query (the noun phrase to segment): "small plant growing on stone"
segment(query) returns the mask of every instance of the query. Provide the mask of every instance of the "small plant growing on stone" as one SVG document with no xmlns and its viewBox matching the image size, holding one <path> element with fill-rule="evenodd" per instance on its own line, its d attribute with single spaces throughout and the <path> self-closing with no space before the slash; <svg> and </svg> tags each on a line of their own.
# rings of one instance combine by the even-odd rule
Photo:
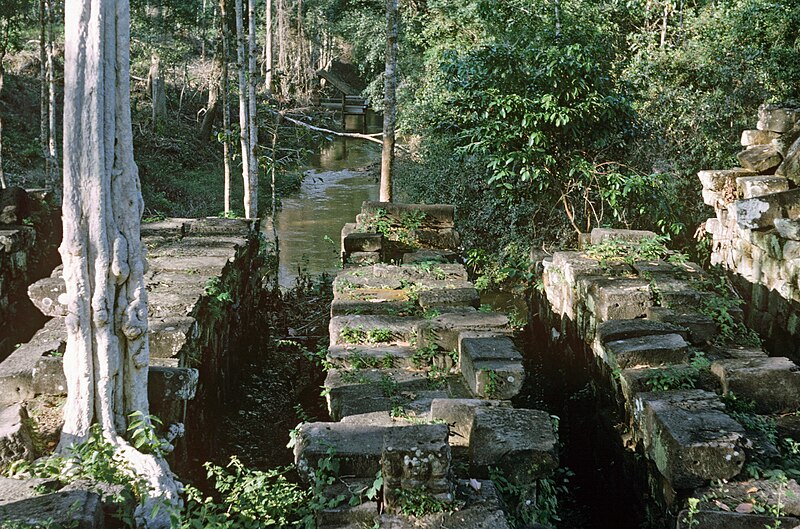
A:
<svg viewBox="0 0 800 529">
<path fill-rule="evenodd" d="M 435 513 L 444 512 L 450 509 L 449 504 L 435 497 L 428 492 L 422 489 L 408 489 L 402 488 L 397 490 L 397 507 L 400 513 L 407 516 L 414 516 L 419 517 Z"/>
<path fill-rule="evenodd" d="M 362 326 L 352 327 L 348 326 L 344 326 L 339 333 L 339 337 L 342 342 L 349 344 L 356 344 L 364 342 L 366 339 L 366 334 Z"/>
<path fill-rule="evenodd" d="M 699 504 L 701 500 L 698 498 L 689 498 L 688 501 L 687 515 L 681 520 L 685 525 L 687 529 L 690 529 L 698 526 L 700 522 L 696 517 L 699 512 Z"/>
<path fill-rule="evenodd" d="M 434 358 L 439 354 L 438 347 L 432 344 L 416 350 L 411 358 L 412 363 L 416 369 L 425 369 L 432 365 Z"/>
<path fill-rule="evenodd" d="M 389 374 L 383 373 L 378 383 L 384 396 L 389 398 L 397 396 L 399 392 L 399 385 L 397 381 Z"/>
<path fill-rule="evenodd" d="M 486 383 L 485 392 L 487 398 L 494 398 L 498 394 L 499 388 L 501 383 L 499 374 L 494 370 L 490 370 L 486 372 L 487 374 L 487 379 Z"/>
<path fill-rule="evenodd" d="M 372 344 L 387 343 L 393 341 L 393 334 L 391 329 L 385 328 L 375 328 L 367 331 L 365 337 L 366 342 Z"/>
</svg>

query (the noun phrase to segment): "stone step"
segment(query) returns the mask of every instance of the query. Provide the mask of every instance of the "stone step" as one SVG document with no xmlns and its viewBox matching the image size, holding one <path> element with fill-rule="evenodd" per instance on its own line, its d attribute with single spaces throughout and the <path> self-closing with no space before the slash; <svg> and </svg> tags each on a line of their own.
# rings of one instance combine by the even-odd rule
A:
<svg viewBox="0 0 800 529">
<path fill-rule="evenodd" d="M 0 504 L 0 520 L 10 523 L 9 527 L 68 527 L 76 529 L 95 529 L 105 527 L 103 507 L 99 494 L 84 490 L 73 490 L 61 492 L 53 492 L 11 502 Z"/>
<path fill-rule="evenodd" d="M 362 205 L 361 211 L 362 215 L 377 215 L 380 210 L 390 221 L 400 224 L 407 215 L 419 212 L 424 214 L 421 220 L 421 227 L 426 228 L 454 228 L 454 221 L 455 209 L 453 205 L 437 204 L 407 204 L 388 202 L 365 201 Z"/>
<path fill-rule="evenodd" d="M 416 302 L 410 299 L 407 291 L 375 288 L 356 288 L 342 292 L 335 292 L 331 307 L 331 317 L 361 314 L 408 316 L 417 315 L 420 311 L 420 307 Z"/>
<path fill-rule="evenodd" d="M 463 265 L 442 263 L 424 262 L 420 263 L 399 265 L 385 264 L 378 264 L 373 266 L 372 270 L 374 277 L 388 278 L 412 281 L 427 280 L 455 280 L 468 281 L 468 275 L 466 270 Z"/>
<path fill-rule="evenodd" d="M 718 327 L 715 321 L 708 316 L 691 310 L 687 311 L 681 310 L 680 308 L 672 309 L 664 307 L 650 307 L 647 311 L 647 319 L 650 320 L 674 326 L 680 329 L 686 330 L 688 340 L 695 345 L 710 343 L 718 334 Z"/>
<path fill-rule="evenodd" d="M 332 317 L 329 325 L 330 345 L 361 344 L 406 344 L 412 342 L 416 335 L 416 326 L 421 321 L 417 318 L 376 315 L 349 315 Z"/>
<path fill-rule="evenodd" d="M 800 407 L 800 367 L 786 357 L 758 357 L 746 359 L 730 359 L 714 361 L 710 370 L 719 380 L 724 394 L 733 393 L 738 397 L 753 401 L 756 406 L 756 412 L 762 414 L 773 414 L 797 411 Z"/>
<path fill-rule="evenodd" d="M 32 302 L 45 316 L 52 317 L 65 317 L 67 314 L 67 306 L 62 302 L 66 301 L 66 287 L 62 277 L 48 277 L 39 280 L 28 286 L 28 297 Z"/>
<path fill-rule="evenodd" d="M 459 340 L 459 361 L 462 374 L 468 385 L 474 394 L 479 397 L 497 399 L 509 399 L 518 394 L 522 388 L 525 377 L 525 371 L 522 362 L 522 356 L 510 338 L 503 336 L 488 336 L 467 332 L 461 332 Z"/>
<path fill-rule="evenodd" d="M 471 312 L 454 312 L 442 314 L 429 320 L 421 321 L 417 327 L 417 345 L 422 348 L 434 345 L 445 351 L 451 351 L 458 348 L 459 338 L 460 333 L 467 331 L 490 331 L 498 335 L 509 335 L 512 331 L 508 325 L 509 321 L 507 316 L 499 313 L 486 313 L 475 311 Z"/>
<path fill-rule="evenodd" d="M 622 369 L 637 366 L 654 366 L 685 363 L 688 361 L 688 345 L 680 334 L 665 334 L 663 335 L 654 335 L 611 341 L 600 347 L 594 346 L 595 353 L 613 368 L 618 367 Z"/>
<path fill-rule="evenodd" d="M 617 277 L 593 277 L 585 279 L 588 295 L 586 302 L 588 310 L 592 313 L 598 323 L 616 319 L 635 319 L 644 317 L 648 308 L 655 304 L 649 281 L 641 279 L 637 279 Z"/>
<path fill-rule="evenodd" d="M 435 310 L 448 311 L 453 308 L 469 307 L 480 308 L 480 295 L 477 290 L 470 284 L 470 286 L 435 288 L 428 290 L 423 290 L 419 292 L 419 304 L 424 311 Z"/>
<path fill-rule="evenodd" d="M 701 390 L 674 391 L 641 393 L 637 395 L 634 409 L 635 433 L 642 444 L 647 457 L 654 462 L 658 470 L 676 490 L 697 487 L 710 481 L 730 479 L 741 471 L 745 460 L 745 432 L 741 425 L 724 413 L 724 406 L 715 394 Z"/>
<path fill-rule="evenodd" d="M 338 368 L 353 369 L 378 368 L 414 368 L 412 357 L 416 351 L 413 347 L 393 345 L 351 345 L 338 345 L 328 348 L 327 359 Z"/>
<path fill-rule="evenodd" d="M 429 418 L 433 421 L 441 421 L 448 425 L 450 433 L 448 441 L 454 458 L 467 462 L 469 457 L 469 449 L 474 418 L 476 409 L 482 407 L 511 407 L 510 401 L 481 399 L 434 399 L 431 404 Z"/>
<path fill-rule="evenodd" d="M 558 444 L 550 415 L 544 411 L 490 406 L 475 408 L 470 440 L 471 473 L 483 478 L 487 475 L 489 467 L 497 468 L 507 480 L 514 484 L 528 484 L 548 475 L 558 467 Z"/>
<path fill-rule="evenodd" d="M 793 528 L 800 525 L 800 517 L 794 517 L 784 516 L 776 517 L 764 514 L 747 514 L 717 510 L 701 510 L 690 516 L 688 510 L 683 510 L 678 515 L 677 529 L 692 529 L 696 527 L 703 529 L 762 529 L 770 527 L 786 527 Z"/>
<path fill-rule="evenodd" d="M 458 257 L 454 251 L 448 250 L 426 249 L 422 249 L 420 250 L 403 254 L 403 264 L 432 263 L 430 262 L 451 263 L 456 261 Z"/>
<path fill-rule="evenodd" d="M 646 230 L 632 230 L 622 229 L 600 228 L 595 228 L 591 230 L 590 239 L 590 244 L 595 245 L 608 241 L 618 241 L 635 245 L 646 239 L 652 239 L 657 236 L 654 232 Z"/>
<path fill-rule="evenodd" d="M 344 270 L 338 273 L 333 282 L 333 290 L 335 295 L 357 289 L 371 289 L 400 290 L 404 287 L 404 283 L 395 278 L 381 277 L 376 277 L 373 275 L 370 267 L 362 267 L 358 268 Z"/>
<path fill-rule="evenodd" d="M 630 320 L 612 320 L 598 324 L 595 334 L 595 339 L 604 345 L 609 342 L 613 341 L 650 336 L 672 334 L 681 334 L 682 329 L 675 325 L 650 319 L 634 319 Z M 653 307 L 647 311 L 650 313 L 657 308 Z"/>
</svg>

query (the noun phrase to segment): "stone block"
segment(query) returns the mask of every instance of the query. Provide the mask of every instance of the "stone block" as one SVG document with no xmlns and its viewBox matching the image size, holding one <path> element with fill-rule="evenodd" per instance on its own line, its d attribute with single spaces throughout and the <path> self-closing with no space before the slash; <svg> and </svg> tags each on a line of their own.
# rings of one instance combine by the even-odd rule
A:
<svg viewBox="0 0 800 529">
<path fill-rule="evenodd" d="M 366 266 L 375 264 L 381 262 L 381 256 L 380 252 L 353 252 L 347 256 L 345 265 Z"/>
<path fill-rule="evenodd" d="M 376 277 L 364 269 L 358 270 L 344 270 L 338 273 L 333 282 L 333 289 L 335 293 L 340 293 L 355 289 L 363 288 L 376 289 L 394 289 L 398 290 L 403 288 L 403 284 L 398 278 L 385 277 Z"/>
<path fill-rule="evenodd" d="M 301 479 L 308 481 L 321 460 L 333 455 L 340 463 L 339 474 L 357 478 L 373 478 L 380 469 L 384 434 L 391 428 L 384 426 L 371 426 L 335 422 L 331 423 L 321 422 L 301 424 L 298 434 L 298 439 L 294 448 L 295 463 Z"/>
<path fill-rule="evenodd" d="M 744 130 L 742 133 L 740 142 L 742 146 L 747 147 L 753 145 L 760 145 L 767 144 L 780 136 L 780 133 L 764 130 Z"/>
<path fill-rule="evenodd" d="M 460 236 L 458 232 L 450 227 L 445 229 L 433 230 L 418 229 L 411 232 L 411 238 L 416 241 L 418 245 L 427 248 L 432 248 L 450 250 L 456 250 L 460 244 Z"/>
<path fill-rule="evenodd" d="M 185 219 L 188 221 L 184 223 L 184 236 L 190 236 L 194 237 L 211 236 L 215 239 L 219 236 L 238 237 L 247 238 L 251 232 L 257 231 L 259 222 L 247 219 L 222 218 L 214 217 L 205 217 L 207 218 Z"/>
<path fill-rule="evenodd" d="M 663 307 L 650 307 L 647 312 L 647 319 L 688 330 L 688 339 L 692 344 L 696 345 L 708 343 L 714 339 L 718 333 L 718 329 L 717 325 L 712 318 L 694 311 L 682 311 L 678 308 L 674 309 Z"/>
<path fill-rule="evenodd" d="M 776 218 L 773 222 L 778 233 L 781 237 L 795 241 L 800 241 L 800 220 L 796 219 Z"/>
<path fill-rule="evenodd" d="M 390 428 L 384 433 L 381 460 L 381 468 L 383 480 L 383 499 L 388 512 L 394 512 L 398 507 L 401 490 L 412 490 L 426 493 L 441 501 L 450 502 L 454 499 L 453 491 L 449 477 L 450 472 L 451 454 L 448 438 L 448 426 L 443 424 L 418 424 L 399 428 Z"/>
<path fill-rule="evenodd" d="M 380 252 L 383 245 L 383 235 L 379 233 L 352 232 L 344 238 L 343 245 L 345 253 L 366 252 Z"/>
<path fill-rule="evenodd" d="M 655 335 L 674 334 L 683 332 L 681 328 L 668 322 L 654 321 L 654 319 L 635 319 L 631 320 L 612 320 L 601 323 L 597 326 L 595 337 L 602 344 L 612 341 Z M 652 307 L 647 311 L 649 313 L 657 307 Z"/>
<path fill-rule="evenodd" d="M 446 313 L 431 319 L 420 322 L 417 327 L 417 343 L 419 347 L 425 347 L 434 344 L 444 351 L 451 351 L 458 348 L 460 333 L 467 331 L 490 331 L 499 335 L 510 334 L 511 330 L 508 326 L 508 316 L 497 313 L 486 313 L 473 311 L 471 312 L 456 312 Z"/>
<path fill-rule="evenodd" d="M 788 190 L 789 188 L 788 181 L 786 178 L 778 176 L 754 176 L 750 177 L 744 177 L 737 179 L 737 188 L 738 196 L 745 199 L 752 198 Z"/>
<path fill-rule="evenodd" d="M 591 233 L 590 240 L 591 244 L 595 245 L 608 240 L 615 240 L 635 244 L 640 242 L 645 239 L 650 239 L 657 236 L 654 232 L 646 230 L 631 230 L 621 229 L 599 228 L 594 228 Z"/>
<path fill-rule="evenodd" d="M 27 411 L 21 404 L 14 404 L 0 409 L 0 468 L 18 460 L 32 461 L 35 456 L 33 442 L 33 433 L 30 426 Z"/>
<path fill-rule="evenodd" d="M 449 250 L 423 249 L 403 254 L 403 264 L 412 264 L 430 262 L 452 263 L 458 258 L 457 253 Z"/>
<path fill-rule="evenodd" d="M 380 210 L 391 219 L 399 221 L 411 212 L 419 211 L 425 214 L 422 220 L 422 227 L 439 229 L 442 228 L 454 228 L 454 221 L 455 209 L 453 205 L 437 204 L 407 204 L 384 202 L 365 201 L 362 205 L 361 212 L 366 215 L 374 215 Z"/>
<path fill-rule="evenodd" d="M 477 290 L 473 287 L 462 287 L 460 288 L 443 288 L 432 290 L 424 290 L 420 292 L 418 301 L 420 305 L 424 310 L 441 308 L 470 306 L 476 308 L 480 307 L 480 296 Z"/>
<path fill-rule="evenodd" d="M 758 116 L 757 129 L 763 131 L 771 131 L 779 133 L 784 133 L 791 130 L 800 117 L 800 109 L 772 104 L 764 104 L 759 107 Z"/>
<path fill-rule="evenodd" d="M 659 471 L 675 489 L 693 488 L 715 479 L 722 480 L 731 478 L 740 472 L 745 460 L 744 446 L 745 436 L 743 427 L 723 412 L 723 405 L 715 394 L 701 390 L 683 390 L 679 391 L 639 393 L 636 398 L 634 419 L 637 426 L 637 432 L 648 458 L 654 462 Z"/>
<path fill-rule="evenodd" d="M 0 405 L 24 401 L 35 396 L 32 377 L 33 370 L 41 357 L 55 353 L 63 354 L 65 346 L 66 331 L 62 318 L 54 318 L 46 323 L 44 327 L 35 334 L 30 341 L 22 345 L 8 356 L 0 365 Z"/>
<path fill-rule="evenodd" d="M 755 198 L 735 201 L 737 223 L 740 228 L 747 229 L 756 229 L 773 227 L 775 218 L 800 218 L 800 188 Z"/>
<path fill-rule="evenodd" d="M 150 319 L 149 338 L 149 345 L 151 358 L 177 358 L 186 344 L 190 341 L 192 337 L 197 331 L 198 326 L 197 322 L 194 318 L 182 316 L 168 317 L 156 320 Z"/>
<path fill-rule="evenodd" d="M 654 366 L 684 363 L 688 361 L 688 343 L 678 334 L 657 335 L 645 336 L 607 342 L 601 349 L 595 349 L 608 364 L 613 367 L 627 368 L 639 365 Z"/>
<path fill-rule="evenodd" d="M 704 170 L 698 172 L 698 176 L 704 189 L 714 192 L 722 192 L 727 188 L 734 186 L 737 178 L 747 176 L 753 176 L 756 174 L 754 171 L 742 168 L 733 168 L 735 169 L 717 170 Z"/>
<path fill-rule="evenodd" d="M 468 275 L 466 270 L 462 264 L 442 263 L 423 262 L 415 264 L 399 266 L 385 263 L 374 265 L 372 271 L 375 277 L 397 280 L 416 281 L 424 280 L 427 281 L 450 281 L 454 284 L 458 281 L 468 281 Z M 451 283 L 444 283 L 445 286 Z"/>
<path fill-rule="evenodd" d="M 759 514 L 746 514 L 716 510 L 701 510 L 694 515 L 691 524 L 688 510 L 683 510 L 678 515 L 677 529 L 691 529 L 696 527 L 703 529 L 763 529 L 767 527 L 773 527 L 779 522 L 781 527 L 788 527 L 793 528 L 800 524 L 800 519 L 792 517 L 785 517 L 776 518 L 772 516 Z"/>
<path fill-rule="evenodd" d="M 719 209 L 723 207 L 728 201 L 726 199 L 727 195 L 722 192 L 713 191 L 706 189 L 702 189 L 701 194 L 703 201 L 703 203 L 714 208 Z"/>
<path fill-rule="evenodd" d="M 637 394 L 655 391 L 663 391 L 657 385 L 667 380 L 674 381 L 675 386 L 669 389 L 701 389 L 709 391 L 718 391 L 720 386 L 718 379 L 705 370 L 699 372 L 689 364 L 677 364 L 663 367 L 639 367 L 624 369 L 620 372 L 620 386 L 628 410 L 633 413 Z"/>
<path fill-rule="evenodd" d="M 35 232 L 34 228 L 26 226 L 14 226 L 0 229 L 0 250 L 4 250 L 8 254 L 12 254 L 21 250 L 25 250 L 33 246 L 35 239 Z"/>
<path fill-rule="evenodd" d="M 63 278 L 48 277 L 35 282 L 28 287 L 28 297 L 33 303 L 45 316 L 52 317 L 65 317 L 67 314 L 67 306 L 61 302 L 66 301 L 66 287 Z"/>
<path fill-rule="evenodd" d="M 800 138 L 798 138 L 789 147 L 786 152 L 785 158 L 776 171 L 776 175 L 783 176 L 790 180 L 795 184 L 800 184 Z"/>
<path fill-rule="evenodd" d="M 470 443 L 471 469 L 475 474 L 482 476 L 486 474 L 489 467 L 496 467 L 512 484 L 526 484 L 550 474 L 558 466 L 557 441 L 549 414 L 538 410 L 497 407 L 480 407 L 475 409 Z"/>
<path fill-rule="evenodd" d="M 658 278 L 652 287 L 653 296 L 659 300 L 660 305 L 670 308 L 681 310 L 697 310 L 703 308 L 705 302 L 713 296 L 711 293 L 699 290 L 693 286 L 691 282 L 683 279 L 667 278 Z"/>
<path fill-rule="evenodd" d="M 773 171 L 781 164 L 782 158 L 773 145 L 769 144 L 765 145 L 753 145 L 738 153 L 737 158 L 742 167 L 753 171 L 757 173 L 765 173 Z"/>
<path fill-rule="evenodd" d="M 329 325 L 330 341 L 332 345 L 377 343 L 394 344 L 409 343 L 415 335 L 415 329 L 420 320 L 416 318 L 376 315 L 362 315 L 338 316 L 331 318 Z"/>
<path fill-rule="evenodd" d="M 430 419 L 442 421 L 448 425 L 450 433 L 449 442 L 454 458 L 468 455 L 466 452 L 470 444 L 471 435 L 475 412 L 477 408 L 486 407 L 511 406 L 509 401 L 479 399 L 434 399 L 431 404 Z"/>
<path fill-rule="evenodd" d="M 781 155 L 786 158 L 789 149 L 800 137 L 800 121 L 789 131 L 780 135 L 771 141 L 772 144 Z"/>
<path fill-rule="evenodd" d="M 16 501 L 0 505 L 0 520 L 13 523 L 18 522 L 25 527 L 67 527 L 75 529 L 101 529 L 105 528 L 102 502 L 98 494 L 84 490 L 73 490 L 64 492 L 55 492 Z"/>
<path fill-rule="evenodd" d="M 328 360 L 337 367 L 349 369 L 362 369 L 366 367 L 408 368 L 413 366 L 412 357 L 415 352 L 414 348 L 406 346 L 388 345 L 338 345 L 329 347 L 327 355 Z"/>
<path fill-rule="evenodd" d="M 41 490 L 46 490 L 61 486 L 57 479 L 47 478 L 13 479 L 12 478 L 0 477 L 0 505 L 3 505 L 41 495 Z"/>
<path fill-rule="evenodd" d="M 634 319 L 643 317 L 646 313 L 647 308 L 654 304 L 649 282 L 645 280 L 613 277 L 603 277 L 599 278 L 592 278 L 588 290 L 587 308 L 593 313 L 598 322 L 602 322 L 617 319 Z"/>
<path fill-rule="evenodd" d="M 795 411 L 800 407 L 800 368 L 786 357 L 755 357 L 714 361 L 711 368 L 712 373 L 719 378 L 724 394 L 731 392 L 740 397 L 754 401 L 757 413 L 766 414 Z"/>
<path fill-rule="evenodd" d="M 509 399 L 518 394 L 524 381 L 525 371 L 522 362 L 522 356 L 516 348 L 510 338 L 501 336 L 493 337 L 466 337 L 462 336 L 459 341 L 460 368 L 465 380 L 473 393 L 480 397 L 500 399 Z"/>
</svg>

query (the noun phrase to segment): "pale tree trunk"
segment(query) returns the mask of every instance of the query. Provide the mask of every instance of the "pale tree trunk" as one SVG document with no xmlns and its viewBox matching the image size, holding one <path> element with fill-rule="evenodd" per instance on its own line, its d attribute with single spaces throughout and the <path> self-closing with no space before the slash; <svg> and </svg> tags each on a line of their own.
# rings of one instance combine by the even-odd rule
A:
<svg viewBox="0 0 800 529">
<path fill-rule="evenodd" d="M 385 202 L 392 202 L 392 183 L 395 142 L 396 109 L 397 65 L 398 41 L 398 0 L 386 0 L 387 36 L 386 41 L 385 88 L 382 155 L 381 160 L 381 170 L 379 200 Z"/>
<path fill-rule="evenodd" d="M 56 89 L 55 80 L 54 55 L 54 17 L 55 19 L 53 0 L 45 0 L 47 25 L 46 53 L 48 96 L 48 140 L 47 151 L 49 159 L 48 174 L 51 186 L 57 199 L 61 198 L 62 179 L 59 169 L 57 139 Z"/>
<path fill-rule="evenodd" d="M 264 66 L 265 88 L 268 93 L 271 93 L 272 88 L 273 66 L 273 33 L 272 10 L 272 0 L 265 0 L 265 36 L 264 59 Z"/>
<path fill-rule="evenodd" d="M 223 127 L 224 131 L 223 142 L 224 168 L 224 212 L 226 216 L 230 213 L 231 169 L 231 154 L 230 147 L 231 127 L 229 97 L 229 83 L 228 60 L 229 55 L 228 44 L 228 33 L 226 0 L 219 0 L 220 22 L 220 33 L 222 41 L 222 69 L 221 80 L 223 116 Z"/>
<path fill-rule="evenodd" d="M 256 4 L 256 0 L 248 0 L 248 22 L 249 30 L 248 34 L 249 58 L 248 71 L 249 75 L 248 84 L 248 135 L 249 175 L 250 210 L 246 218 L 258 218 L 258 163 L 256 153 L 258 135 L 256 90 L 257 76 L 257 63 Z"/>
<path fill-rule="evenodd" d="M 278 37 L 277 41 L 278 47 L 278 68 L 280 75 L 280 93 L 283 98 L 288 100 L 289 86 L 289 77 L 287 73 L 288 60 L 287 57 L 287 48 L 288 46 L 286 33 L 287 28 L 285 0 L 277 0 L 277 15 Z"/>
<path fill-rule="evenodd" d="M 160 57 L 155 52 L 151 56 L 151 63 L 148 76 L 150 87 L 152 103 L 152 120 L 154 128 L 166 115 L 166 97 L 164 80 L 161 76 L 160 69 Z"/>
<path fill-rule="evenodd" d="M 660 48 L 664 48 L 666 45 L 668 24 L 669 16 L 671 9 L 671 3 L 669 0 L 665 2 L 663 14 L 662 19 L 662 24 L 660 40 Z"/>
<path fill-rule="evenodd" d="M 244 196 L 243 203 L 246 217 L 251 219 L 251 212 L 250 173 L 252 169 L 250 165 L 249 144 L 249 118 L 248 114 L 249 108 L 247 97 L 249 90 L 247 82 L 247 71 L 245 51 L 245 36 L 243 24 L 243 9 L 242 0 L 235 0 L 235 7 L 236 28 L 237 36 L 237 62 L 239 97 L 239 109 L 240 143 L 242 155 L 242 175 L 244 190 Z"/>
<path fill-rule="evenodd" d="M 140 240 L 140 221 L 143 208 L 137 167 L 133 159 L 129 72 L 130 13 L 127 0 L 67 0 L 65 8 L 64 186 L 62 208 L 64 237 L 60 250 L 64 266 L 68 314 L 66 318 L 67 344 L 63 361 L 68 390 L 59 450 L 66 451 L 89 437 L 91 423 L 99 423 L 104 438 L 113 445 L 129 470 L 146 480 L 151 489 L 136 513 L 139 526 L 169 528 L 169 508 L 179 502 L 176 482 L 163 458 L 138 452 L 124 440 L 129 415 L 136 411 L 148 416 L 147 384 L 149 360 L 147 295 L 144 280 L 145 263 Z"/>
<path fill-rule="evenodd" d="M 6 22 L 4 23 L 0 20 L 0 96 L 2 95 L 5 71 L 5 65 L 4 61 L 9 43 L 9 29 Z M 8 188 L 3 167 L 3 158 L 2 154 L 3 148 L 3 124 L 2 113 L 0 113 L 0 189 Z"/>
</svg>

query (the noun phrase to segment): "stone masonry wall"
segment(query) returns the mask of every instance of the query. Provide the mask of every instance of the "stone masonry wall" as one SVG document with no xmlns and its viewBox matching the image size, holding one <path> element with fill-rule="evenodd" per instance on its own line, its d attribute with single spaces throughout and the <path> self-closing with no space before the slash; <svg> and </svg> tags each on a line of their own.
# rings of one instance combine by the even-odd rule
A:
<svg viewBox="0 0 800 529">
<path fill-rule="evenodd" d="M 52 206 L 50 197 L 44 192 L 26 192 L 20 188 L 10 188 L 4 190 L 0 189 L 0 361 L 13 350 L 15 345 L 27 340 L 43 321 L 42 317 L 28 317 L 31 306 L 26 294 L 27 286 L 32 282 L 48 274 L 58 259 L 57 247 L 61 238 L 60 210 Z"/>
<path fill-rule="evenodd" d="M 719 264 L 731 272 L 738 290 L 745 299 L 747 323 L 764 337 L 770 352 L 800 360 L 800 187 L 800 109 L 766 105 L 760 107 L 756 129 L 743 131 L 741 141 L 744 150 L 737 155 L 742 167 L 722 170 L 705 170 L 697 173 L 702 183 L 704 203 L 714 208 L 715 217 L 706 220 L 705 229 L 713 239 L 712 264 Z"/>
<path fill-rule="evenodd" d="M 728 343 L 720 339 L 717 320 L 709 316 L 708 307 L 715 305 L 713 292 L 703 287 L 704 272 L 697 265 L 654 260 L 599 259 L 595 253 L 557 252 L 541 261 L 543 288 L 533 301 L 549 343 L 548 361 L 564 372 L 583 369 L 589 373 L 589 387 L 594 388 L 591 415 L 592 441 L 586 448 L 616 455 L 617 468 L 623 468 L 627 482 L 636 484 L 637 493 L 655 503 L 660 514 L 650 509 L 651 520 L 661 517 L 664 526 L 685 527 L 687 498 L 700 498 L 700 512 L 694 515 L 700 527 L 764 528 L 766 517 L 744 512 L 745 490 L 760 492 L 759 502 L 768 505 L 782 500 L 770 495 L 770 483 L 752 479 L 744 470 L 747 463 L 776 457 L 775 439 L 767 439 L 761 431 L 746 428 L 729 415 L 720 396 L 734 394 L 739 400 L 755 402 L 755 410 L 762 421 L 776 421 L 786 436 L 798 438 L 797 428 L 781 422 L 800 408 L 800 368 L 786 357 L 770 357 L 760 348 Z M 610 238 L 633 247 L 644 237 L 655 237 L 654 233 L 617 230 L 593 230 L 590 243 L 596 245 Z M 782 513 L 796 517 L 782 521 L 791 528 L 800 523 L 800 505 L 784 506 Z M 790 480 L 786 488 L 800 493 L 796 483 Z"/>
</svg>

